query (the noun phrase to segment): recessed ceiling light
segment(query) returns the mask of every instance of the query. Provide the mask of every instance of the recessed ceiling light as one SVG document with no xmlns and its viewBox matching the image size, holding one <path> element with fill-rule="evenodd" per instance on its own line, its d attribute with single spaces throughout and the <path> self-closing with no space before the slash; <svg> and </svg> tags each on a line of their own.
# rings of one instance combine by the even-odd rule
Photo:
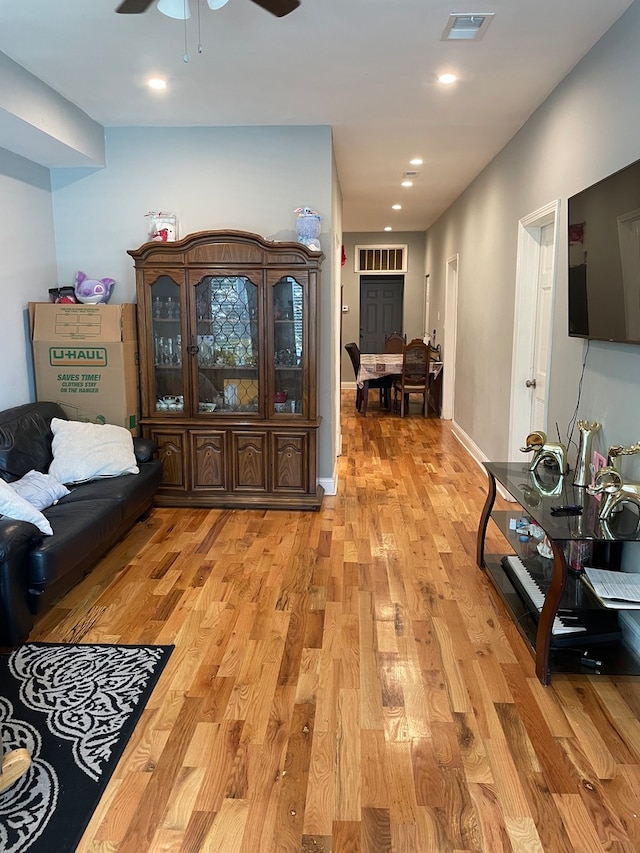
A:
<svg viewBox="0 0 640 853">
<path fill-rule="evenodd" d="M 401 186 L 405 187 L 409 187 L 413 186 L 413 181 L 407 180 L 405 180 L 401 182 Z"/>
<path fill-rule="evenodd" d="M 393 210 L 401 210 L 402 208 L 403 207 L 399 204 L 395 204 L 391 206 Z"/>
<path fill-rule="evenodd" d="M 454 83 L 457 79 L 456 75 L 452 73 L 443 73 L 438 76 L 438 81 L 446 85 Z"/>
<path fill-rule="evenodd" d="M 149 87 L 154 89 L 159 90 L 165 89 L 167 84 L 165 80 L 160 78 L 153 78 L 148 81 Z"/>
<path fill-rule="evenodd" d="M 411 160 L 410 161 L 410 165 L 415 166 L 422 165 L 423 163 L 423 159 L 421 158 L 415 158 Z"/>
<path fill-rule="evenodd" d="M 383 230 L 387 232 L 392 231 L 392 227 L 390 226 L 386 226 Z"/>
</svg>

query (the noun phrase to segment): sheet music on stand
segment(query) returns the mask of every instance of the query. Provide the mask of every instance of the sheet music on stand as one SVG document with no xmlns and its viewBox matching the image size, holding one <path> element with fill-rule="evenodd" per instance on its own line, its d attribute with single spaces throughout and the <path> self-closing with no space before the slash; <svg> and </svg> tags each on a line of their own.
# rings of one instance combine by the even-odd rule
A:
<svg viewBox="0 0 640 853">
<path fill-rule="evenodd" d="M 597 569 L 589 567 L 585 567 L 583 579 L 594 593 L 603 606 L 610 609 L 640 609 L 640 574 Z"/>
</svg>

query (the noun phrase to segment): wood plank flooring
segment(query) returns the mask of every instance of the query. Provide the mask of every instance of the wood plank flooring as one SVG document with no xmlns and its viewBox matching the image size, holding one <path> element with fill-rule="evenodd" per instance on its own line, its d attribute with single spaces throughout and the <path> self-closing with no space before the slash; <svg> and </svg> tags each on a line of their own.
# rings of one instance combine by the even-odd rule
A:
<svg viewBox="0 0 640 853">
<path fill-rule="evenodd" d="M 343 454 L 339 460 L 339 490 L 317 513 L 157 508 L 38 624 L 31 640 L 175 644 L 175 650 L 78 849 L 83 853 L 277 853 L 571 853 L 629 853 L 640 850 L 640 679 L 556 675 L 547 689 L 536 680 L 532 657 L 486 577 L 475 565 L 475 533 L 486 491 L 485 478 L 443 422 L 413 414 L 404 420 L 371 406 L 365 419 L 354 413 L 352 392 L 343 394 Z"/>
</svg>

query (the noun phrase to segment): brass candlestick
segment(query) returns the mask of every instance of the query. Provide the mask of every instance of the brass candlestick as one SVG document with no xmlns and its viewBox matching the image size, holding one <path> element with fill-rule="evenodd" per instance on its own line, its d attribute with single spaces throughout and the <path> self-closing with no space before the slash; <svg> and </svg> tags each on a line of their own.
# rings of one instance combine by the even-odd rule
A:
<svg viewBox="0 0 640 853">
<path fill-rule="evenodd" d="M 573 482 L 573 486 L 584 487 L 589 485 L 591 481 L 590 461 L 591 457 L 591 448 L 594 434 L 602 427 L 600 423 L 581 420 L 576 423 L 580 431 L 580 441 Z"/>
</svg>

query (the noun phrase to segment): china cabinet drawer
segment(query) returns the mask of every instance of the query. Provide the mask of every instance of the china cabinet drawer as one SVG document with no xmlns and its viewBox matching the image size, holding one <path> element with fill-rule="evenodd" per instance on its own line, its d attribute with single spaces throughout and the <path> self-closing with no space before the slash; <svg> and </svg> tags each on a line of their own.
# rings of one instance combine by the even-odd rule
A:
<svg viewBox="0 0 640 853">
<path fill-rule="evenodd" d="M 233 478 L 232 487 L 235 491 L 266 492 L 268 487 L 268 445 L 266 432 L 240 432 L 231 435 L 233 466 Z"/>
<path fill-rule="evenodd" d="M 167 487 L 186 489 L 187 485 L 185 445 L 185 432 L 181 430 L 152 429 L 148 434 L 151 439 L 155 441 L 158 447 L 158 454 L 163 466 L 163 476 L 160 488 Z"/>
<path fill-rule="evenodd" d="M 272 457 L 273 487 L 274 491 L 283 493 L 294 492 L 304 492 L 308 487 L 308 464 L 310 440 L 311 436 L 307 433 L 272 433 Z"/>
<path fill-rule="evenodd" d="M 194 491 L 203 490 L 225 491 L 228 487 L 228 455 L 226 433 L 221 430 L 211 430 L 209 431 L 191 431 L 190 436 L 190 454 L 193 466 L 192 485 Z"/>
</svg>

